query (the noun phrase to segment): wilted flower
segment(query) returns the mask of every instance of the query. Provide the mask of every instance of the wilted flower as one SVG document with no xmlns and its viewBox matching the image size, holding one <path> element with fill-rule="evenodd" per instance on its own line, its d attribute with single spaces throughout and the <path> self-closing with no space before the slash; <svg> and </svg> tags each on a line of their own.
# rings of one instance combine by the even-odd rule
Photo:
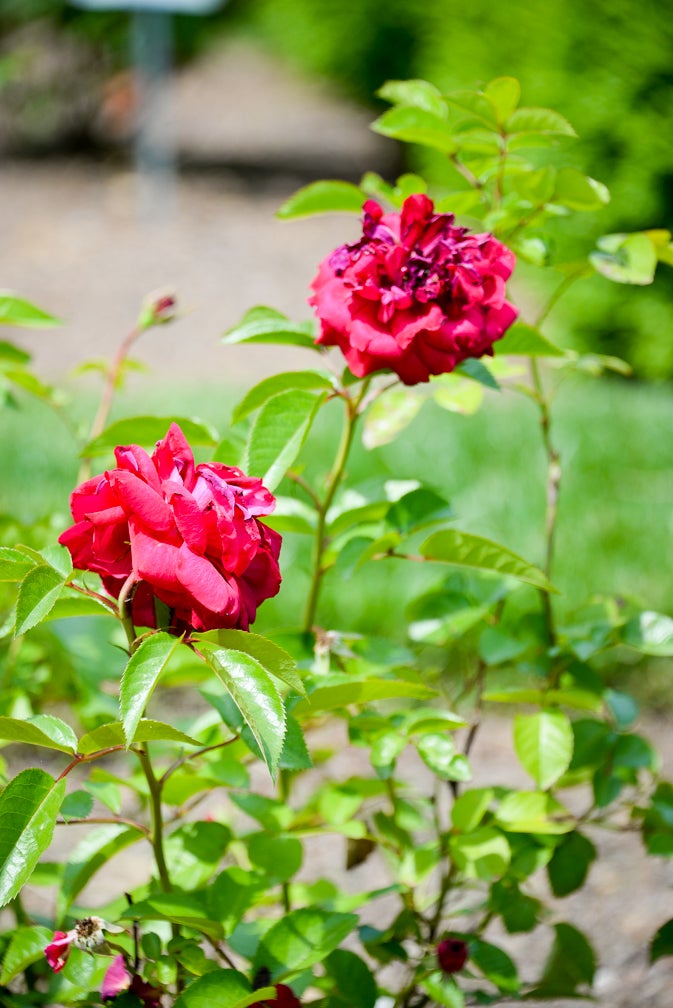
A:
<svg viewBox="0 0 673 1008">
<path fill-rule="evenodd" d="M 277 594 L 281 580 L 278 559 L 282 537 L 257 519 L 274 511 L 275 499 L 259 479 L 245 476 L 240 469 L 214 462 L 195 465 L 192 452 L 179 426 L 173 423 L 164 439 L 158 443 L 151 457 L 138 445 L 115 448 L 117 467 L 86 481 L 72 493 L 70 504 L 75 524 L 61 535 L 58 541 L 69 549 L 75 568 L 98 572 L 107 591 L 116 599 L 131 576 L 134 583 L 131 598 L 131 612 L 134 626 L 156 627 L 155 598 L 171 610 L 169 629 L 173 632 L 227 628 L 248 629 L 262 601 Z"/>
<path fill-rule="evenodd" d="M 463 968 L 468 958 L 468 947 L 465 941 L 461 939 L 449 937 L 439 942 L 437 949 L 437 958 L 440 968 L 444 973 L 451 974 L 458 972 Z"/>
<path fill-rule="evenodd" d="M 69 932 L 55 931 L 52 942 L 47 945 L 44 950 L 48 963 L 54 972 L 59 972 L 65 967 L 72 946 L 90 951 L 105 944 L 105 931 L 116 933 L 122 932 L 123 928 L 109 924 L 99 917 L 91 916 L 77 921 Z"/>
<path fill-rule="evenodd" d="M 489 233 L 475 234 L 454 225 L 454 215 L 435 213 L 432 201 L 424 195 L 408 196 L 400 213 L 384 213 L 380 205 L 371 199 L 364 204 L 363 236 L 357 243 L 341 246 L 321 263 L 310 300 L 321 323 L 320 344 L 340 347 L 352 372 L 359 377 L 384 369 L 393 370 L 406 385 L 427 381 L 431 375 L 449 373 L 466 358 L 492 354 L 492 345 L 516 319 L 517 309 L 505 299 L 505 284 L 515 265 L 515 255 Z"/>
</svg>

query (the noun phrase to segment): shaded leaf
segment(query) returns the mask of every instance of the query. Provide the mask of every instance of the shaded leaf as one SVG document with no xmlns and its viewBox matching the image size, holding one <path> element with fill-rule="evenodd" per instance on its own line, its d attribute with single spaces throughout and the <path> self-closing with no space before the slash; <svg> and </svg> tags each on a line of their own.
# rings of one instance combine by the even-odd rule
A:
<svg viewBox="0 0 673 1008">
<path fill-rule="evenodd" d="M 181 643 L 180 639 L 163 632 L 156 632 L 146 638 L 133 653 L 123 673 L 120 688 L 120 717 L 123 727 L 127 745 L 131 745 L 144 710 L 161 675 L 172 656 Z"/>
<path fill-rule="evenodd" d="M 0 907 L 14 898 L 28 879 L 41 855 L 50 844 L 56 819 L 66 790 L 66 780 L 56 781 L 48 774 L 36 767 L 23 771 L 6 785 L 0 796 Z"/>
<path fill-rule="evenodd" d="M 306 969 L 322 960 L 340 944 L 358 925 L 358 915 L 331 912 L 314 907 L 307 907 L 290 912 L 272 925 L 262 938 L 255 954 L 253 966 L 257 968 L 264 966 L 268 968 L 274 981 L 289 973 Z"/>
<path fill-rule="evenodd" d="M 4 955 L 0 977 L 0 984 L 8 984 L 28 967 L 44 958 L 44 948 L 53 939 L 53 930 L 36 925 L 28 927 L 19 927 L 14 930 L 8 947 Z"/>
</svg>

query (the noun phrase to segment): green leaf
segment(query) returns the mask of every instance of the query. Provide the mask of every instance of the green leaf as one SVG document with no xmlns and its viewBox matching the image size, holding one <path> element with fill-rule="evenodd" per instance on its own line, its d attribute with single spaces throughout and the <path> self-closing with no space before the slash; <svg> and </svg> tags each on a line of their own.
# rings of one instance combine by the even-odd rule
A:
<svg viewBox="0 0 673 1008">
<path fill-rule="evenodd" d="M 559 168 L 556 178 L 556 182 L 551 202 L 578 211 L 591 211 L 599 209 L 610 201 L 610 194 L 606 186 L 594 179 L 571 167 Z"/>
<path fill-rule="evenodd" d="M 520 100 L 521 90 L 519 82 L 516 78 L 506 76 L 497 78 L 489 82 L 484 89 L 484 94 L 489 100 L 495 109 L 498 123 L 503 124 L 510 118 L 516 109 Z"/>
<path fill-rule="evenodd" d="M 370 970 L 364 961 L 352 951 L 337 949 L 327 957 L 324 964 L 328 976 L 333 978 L 337 995 L 340 1001 L 351 1008 L 374 1008 L 377 999 L 378 991 L 376 982 Z"/>
<path fill-rule="evenodd" d="M 566 715 L 559 711 L 549 710 L 530 715 L 516 715 L 514 725 L 514 743 L 517 756 L 522 766 L 533 778 L 538 786 L 543 790 L 549 787 L 559 779 L 568 768 L 572 759 L 574 740 L 571 723 Z"/>
<path fill-rule="evenodd" d="M 287 730 L 279 764 L 280 769 L 296 771 L 310 769 L 313 765 L 301 728 L 297 720 L 293 716 L 287 715 Z"/>
<path fill-rule="evenodd" d="M 517 992 L 520 985 L 516 968 L 509 956 L 499 947 L 476 938 L 471 938 L 469 942 L 470 952 L 470 960 L 498 990 L 505 994 Z"/>
<path fill-rule="evenodd" d="M 458 148 L 455 138 L 445 120 L 439 116 L 422 108 L 411 106 L 396 106 L 386 112 L 372 123 L 371 128 L 375 132 L 400 141 L 417 144 L 435 149 L 447 154 L 455 153 Z"/>
<path fill-rule="evenodd" d="M 169 893 L 155 893 L 146 899 L 133 904 L 123 911 L 122 917 L 135 920 L 166 920 L 198 931 L 215 940 L 221 940 L 224 933 L 222 926 L 219 922 L 208 919 L 204 906 L 197 896 L 176 891 Z"/>
<path fill-rule="evenodd" d="M 5 361 L 14 365 L 26 365 L 30 363 L 31 359 L 31 355 L 25 351 L 11 343 L 0 339 L 0 362 Z"/>
<path fill-rule="evenodd" d="M 252 342 L 295 345 L 313 349 L 319 349 L 315 343 L 315 326 L 314 322 L 294 323 L 279 311 L 263 306 L 259 306 L 249 310 L 238 325 L 227 332 L 221 340 L 226 344 L 234 344 Z"/>
<path fill-rule="evenodd" d="M 427 686 L 402 680 L 372 679 L 364 681 L 354 681 L 319 687 L 312 692 L 307 699 L 299 702 L 293 709 L 293 713 L 300 717 L 354 705 L 360 705 L 391 698 L 409 697 L 427 699 L 435 695 Z"/>
<path fill-rule="evenodd" d="M 564 922 L 554 925 L 556 936 L 539 985 L 531 994 L 531 997 L 556 998 L 574 996 L 581 988 L 588 987 L 592 984 L 596 968 L 596 961 L 594 951 L 585 936 L 570 924 Z"/>
<path fill-rule="evenodd" d="M 306 695 L 304 684 L 298 672 L 294 658 L 279 645 L 267 638 L 248 631 L 223 629 L 211 632 L 204 636 L 199 635 L 197 639 L 214 643 L 224 648 L 231 649 L 250 655 L 260 663 L 266 671 L 288 685 L 302 696 Z"/>
<path fill-rule="evenodd" d="M 386 524 L 390 526 L 404 534 L 408 534 L 438 522 L 444 522 L 454 517 L 454 512 L 449 502 L 434 491 L 424 487 L 420 487 L 405 494 L 390 506 L 385 516 Z"/>
<path fill-rule="evenodd" d="M 362 438 L 365 448 L 372 449 L 390 443 L 411 423 L 421 409 L 424 400 L 415 390 L 395 387 L 377 396 L 367 411 L 365 418 Z"/>
<path fill-rule="evenodd" d="M 447 119 L 447 108 L 440 91 L 432 84 L 424 80 L 416 79 L 408 80 L 388 80 L 376 92 L 377 96 L 394 105 L 410 106 L 425 110 L 440 118 Z"/>
<path fill-rule="evenodd" d="M 535 357 L 543 356 L 552 357 L 564 357 L 564 351 L 554 345 L 534 327 L 522 322 L 515 322 L 507 331 L 502 339 L 497 342 L 494 347 L 497 356 L 504 355 L 519 355 Z"/>
<path fill-rule="evenodd" d="M 160 677 L 172 656 L 181 643 L 180 639 L 163 632 L 157 632 L 146 638 L 132 655 L 123 673 L 120 688 L 120 718 L 123 726 L 127 747 L 131 745 L 144 710 Z"/>
<path fill-rule="evenodd" d="M 18 550 L 6 547 L 0 547 L 0 581 L 12 582 L 21 581 L 31 569 L 35 567 L 35 562 L 30 559 L 26 554 Z"/>
<path fill-rule="evenodd" d="M 489 827 L 481 827 L 467 834 L 453 835 L 450 840 L 450 851 L 457 868 L 468 878 L 477 878 L 488 881 L 503 876 L 511 860 L 511 848 L 506 838 L 499 830 Z"/>
<path fill-rule="evenodd" d="M 0 717 L 0 739 L 5 739 L 9 741 L 30 744 L 69 753 L 75 753 L 77 746 L 77 738 L 70 726 L 55 716 L 42 714 L 34 716 L 26 720 L 8 717 Z"/>
<path fill-rule="evenodd" d="M 174 1003 L 174 1008 L 214 1008 L 246 1008 L 265 998 L 275 999 L 275 988 L 267 987 L 252 991 L 249 980 L 241 973 L 232 969 L 216 969 L 195 980 L 183 991 Z"/>
<path fill-rule="evenodd" d="M 442 530 L 434 533 L 421 544 L 420 551 L 421 555 L 430 560 L 488 571 L 505 576 L 511 576 L 546 591 L 555 590 L 543 573 L 537 568 L 506 548 L 484 538 L 455 530 Z"/>
<path fill-rule="evenodd" d="M 273 924 L 260 941 L 253 963 L 254 968 L 265 966 L 270 970 L 273 981 L 290 973 L 304 970 L 325 959 L 358 925 L 358 915 L 331 912 L 314 907 L 307 907 L 290 912 Z"/>
<path fill-rule="evenodd" d="M 295 837 L 263 833 L 256 833 L 245 837 L 246 850 L 252 864 L 263 871 L 266 877 L 267 885 L 272 885 L 287 882 L 295 875 L 300 868 L 303 860 L 303 850 L 301 842 Z"/>
<path fill-rule="evenodd" d="M 594 844 L 586 837 L 578 831 L 573 831 L 567 835 L 555 849 L 547 868 L 548 876 L 553 893 L 557 897 L 563 897 L 581 888 L 585 882 L 589 869 L 597 854 Z"/>
<path fill-rule="evenodd" d="M 127 744 L 127 739 L 122 722 L 118 721 L 104 724 L 82 736 L 77 744 L 77 751 L 83 755 L 88 755 L 99 750 Z M 149 741 L 171 741 L 190 746 L 201 746 L 202 743 L 181 731 L 166 723 L 150 719 L 141 718 L 135 729 L 132 742 L 137 743 Z"/>
<path fill-rule="evenodd" d="M 221 648 L 202 641 L 200 647 L 209 665 L 230 693 L 252 732 L 261 750 L 272 777 L 275 777 L 283 747 L 286 729 L 286 721 L 283 702 L 273 681 L 263 665 L 252 656 L 237 650 Z"/>
<path fill-rule="evenodd" d="M 544 108 L 518 108 L 505 123 L 507 134 L 532 133 L 554 136 L 565 136 L 576 137 L 576 132 L 570 123 L 558 112 Z"/>
<path fill-rule="evenodd" d="M 446 1008 L 465 1008 L 465 994 L 456 986 L 455 981 L 438 970 L 431 973 L 419 982 L 420 987 L 429 997 L 432 1004 Z"/>
<path fill-rule="evenodd" d="M 75 847 L 68 857 L 64 868 L 63 877 L 58 897 L 58 914 L 61 919 L 71 904 L 97 871 L 109 862 L 112 857 L 127 847 L 146 837 L 146 833 L 125 824 L 107 824 L 91 830 Z"/>
<path fill-rule="evenodd" d="M 464 792 L 454 801 L 451 811 L 451 819 L 454 826 L 463 833 L 470 833 L 478 827 L 494 796 L 493 788 L 475 788 Z"/>
<path fill-rule="evenodd" d="M 173 886 L 187 890 L 195 890 L 206 884 L 214 875 L 227 849 L 232 837 L 232 832 L 228 827 L 218 822 L 198 821 L 181 825 L 165 839 L 165 854 Z"/>
<path fill-rule="evenodd" d="M 56 819 L 65 794 L 66 780 L 55 781 L 50 775 L 38 768 L 24 770 L 6 785 L 0 796 L 0 907 L 14 898 L 28 879 L 41 855 L 50 844 Z"/>
<path fill-rule="evenodd" d="M 563 834 L 573 829 L 575 821 L 567 809 L 545 792 L 512 791 L 503 798 L 497 810 L 496 821 L 507 833 L 531 833 L 543 835 Z"/>
<path fill-rule="evenodd" d="M 428 767 L 440 778 L 446 780 L 453 779 L 451 772 L 452 761 L 455 755 L 455 744 L 449 734 L 430 733 L 422 736 L 417 740 L 416 745 L 419 754 Z"/>
<path fill-rule="evenodd" d="M 485 93 L 462 89 L 450 92 L 445 97 L 450 104 L 458 108 L 491 130 L 496 130 L 498 125 L 496 109 L 493 103 Z"/>
<path fill-rule="evenodd" d="M 276 216 L 286 220 L 315 214 L 341 212 L 360 213 L 367 197 L 360 188 L 348 182 L 333 180 L 321 180 L 309 184 L 296 192 L 277 211 Z"/>
<path fill-rule="evenodd" d="M 209 425 L 198 419 L 174 416 L 162 417 L 145 415 L 123 419 L 111 424 L 97 437 L 86 444 L 80 454 L 85 457 L 91 457 L 107 454 L 111 448 L 121 445 L 136 444 L 153 447 L 159 440 L 163 439 L 172 423 L 177 422 L 190 445 L 204 445 L 213 448 L 218 442 L 218 433 Z"/>
<path fill-rule="evenodd" d="M 621 634 L 622 641 L 642 653 L 649 655 L 668 657 L 673 656 L 673 619 L 665 614 L 649 611 L 640 614 L 627 622 L 623 628 Z"/>
<path fill-rule="evenodd" d="M 28 301 L 15 295 L 8 291 L 2 290 L 0 294 L 0 325 L 6 325 L 16 327 L 39 328 L 53 327 L 63 325 L 60 320 L 32 304 Z"/>
<path fill-rule="evenodd" d="M 276 395 L 265 403 L 258 412 L 249 434 L 244 465 L 246 472 L 261 477 L 266 487 L 273 491 L 297 457 L 319 408 L 325 400 L 326 394 L 318 395 L 302 390 L 289 390 Z"/>
<path fill-rule="evenodd" d="M 498 391 L 500 390 L 500 386 L 496 379 L 489 369 L 482 361 L 475 358 L 468 358 L 454 369 L 454 373 L 456 373 L 469 378 L 488 388 Z"/>
<path fill-rule="evenodd" d="M 651 942 L 649 959 L 651 963 L 665 956 L 673 955 L 673 918 L 664 924 L 658 929 Z M 4 981 L 0 977 L 0 982 Z"/>
<path fill-rule="evenodd" d="M 14 931 L 4 956 L 0 978 L 0 984 L 7 985 L 29 966 L 43 959 L 45 946 L 53 939 L 53 930 L 39 926 L 33 926 L 27 927 L 21 926 Z"/>
<path fill-rule="evenodd" d="M 33 568 L 26 575 L 20 585 L 17 598 L 15 636 L 21 635 L 41 622 L 53 607 L 61 592 L 65 579 L 53 568 L 46 563 Z"/>
<path fill-rule="evenodd" d="M 604 236 L 597 241 L 599 250 L 590 254 L 589 259 L 593 267 L 606 278 L 618 283 L 636 285 L 648 285 L 653 282 L 657 263 L 657 250 L 650 238 L 643 232 L 631 234 L 614 234 Z"/>
<path fill-rule="evenodd" d="M 232 423 L 236 424 L 278 394 L 295 389 L 331 389 L 334 385 L 329 373 L 313 370 L 283 372 L 265 379 L 250 389 L 232 413 Z"/>
<path fill-rule="evenodd" d="M 93 795 L 85 791 L 80 790 L 72 792 L 66 796 L 61 807 L 61 817 L 67 821 L 71 819 L 86 819 L 90 814 L 92 810 L 94 802 Z"/>
</svg>

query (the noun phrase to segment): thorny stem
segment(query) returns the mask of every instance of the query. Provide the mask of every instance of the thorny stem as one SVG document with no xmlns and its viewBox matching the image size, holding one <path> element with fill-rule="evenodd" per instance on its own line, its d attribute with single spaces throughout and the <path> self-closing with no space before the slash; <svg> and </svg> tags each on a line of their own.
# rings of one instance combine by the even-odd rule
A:
<svg viewBox="0 0 673 1008">
<path fill-rule="evenodd" d="M 326 527 L 326 518 L 344 473 L 358 418 L 360 414 L 360 407 L 370 384 L 369 380 L 365 379 L 356 398 L 352 400 L 345 392 L 343 397 L 346 413 L 342 436 L 333 466 L 327 481 L 327 488 L 324 498 L 317 508 L 318 518 L 316 531 L 312 582 L 304 620 L 304 628 L 307 633 L 312 632 L 324 574 L 323 560 L 328 541 L 325 533 Z"/>
<path fill-rule="evenodd" d="M 143 332 L 145 327 L 135 326 L 122 342 L 105 375 L 105 381 L 98 409 L 89 432 L 88 441 L 92 441 L 102 433 L 107 422 L 117 388 L 121 370 L 132 346 Z M 84 456 L 82 462 L 78 478 L 78 484 L 89 478 L 91 474 L 91 456 Z"/>
</svg>

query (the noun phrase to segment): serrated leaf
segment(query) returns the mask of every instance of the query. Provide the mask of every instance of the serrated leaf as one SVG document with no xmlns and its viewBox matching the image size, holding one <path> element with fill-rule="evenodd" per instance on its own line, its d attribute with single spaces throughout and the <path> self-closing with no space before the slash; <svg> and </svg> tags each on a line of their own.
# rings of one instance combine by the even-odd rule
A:
<svg viewBox="0 0 673 1008">
<path fill-rule="evenodd" d="M 285 220 L 316 214 L 340 212 L 346 212 L 359 214 L 366 199 L 366 195 L 359 187 L 347 182 L 336 180 L 321 180 L 309 184 L 299 190 L 283 203 L 275 215 Z"/>
<path fill-rule="evenodd" d="M 252 342 L 295 345 L 318 350 L 315 341 L 315 326 L 314 322 L 295 323 L 278 311 L 264 306 L 258 306 L 249 310 L 238 325 L 229 330 L 222 338 L 224 344 L 234 344 Z"/>
<path fill-rule="evenodd" d="M 114 855 L 137 841 L 146 837 L 146 833 L 138 829 L 132 828 L 125 824 L 107 824 L 91 830 L 75 847 L 68 857 L 64 869 L 62 881 L 58 897 L 59 918 L 63 917 L 70 905 L 97 871 L 109 862 Z"/>
<path fill-rule="evenodd" d="M 26 575 L 36 564 L 21 551 L 7 547 L 0 547 L 0 581 L 10 582 L 21 581 Z"/>
<path fill-rule="evenodd" d="M 120 718 L 123 726 L 127 747 L 131 745 L 144 710 L 160 677 L 172 656 L 181 643 L 180 639 L 163 632 L 152 634 L 144 640 L 131 656 L 122 676 L 120 687 Z"/>
<path fill-rule="evenodd" d="M 571 723 L 566 715 L 559 711 L 549 710 L 530 715 L 516 715 L 514 723 L 514 744 L 518 759 L 525 770 L 530 774 L 541 789 L 546 789 L 561 777 L 569 767 L 573 755 L 574 739 Z"/>
<path fill-rule="evenodd" d="M 516 109 L 520 100 L 521 90 L 519 82 L 515 77 L 502 76 L 490 81 L 484 89 L 484 93 L 495 109 L 498 123 L 503 124 L 509 119 Z"/>
<path fill-rule="evenodd" d="M 62 321 L 37 307 L 30 302 L 8 291 L 2 290 L 0 294 L 0 325 L 6 325 L 16 327 L 39 328 L 54 327 L 62 325 Z"/>
<path fill-rule="evenodd" d="M 86 444 L 80 454 L 87 458 L 107 454 L 110 449 L 120 445 L 135 444 L 154 447 L 157 442 L 164 438 L 168 429 L 172 423 L 177 423 L 190 444 L 214 447 L 218 442 L 219 436 L 215 429 L 199 419 L 173 416 L 163 417 L 143 415 L 124 419 L 111 424 L 97 437 Z"/>
<path fill-rule="evenodd" d="M 241 973 L 232 969 L 216 969 L 198 978 L 185 989 L 175 1001 L 174 1008 L 214 1008 L 246 1008 L 265 999 L 275 1000 L 276 989 L 268 986 L 252 992 L 249 980 Z"/>
<path fill-rule="evenodd" d="M 565 352 L 553 344 L 534 327 L 522 322 L 515 322 L 507 331 L 502 339 L 497 342 L 494 347 L 497 356 L 508 355 L 563 357 Z"/>
<path fill-rule="evenodd" d="M 396 106 L 386 112 L 372 123 L 371 128 L 375 132 L 400 141 L 417 144 L 435 149 L 447 154 L 455 153 L 459 147 L 446 121 L 439 116 L 424 109 L 412 106 Z"/>
<path fill-rule="evenodd" d="M 29 966 L 41 960 L 44 956 L 44 948 L 53 939 L 53 930 L 36 925 L 28 927 L 21 926 L 14 931 L 3 959 L 0 984 L 7 985 Z"/>
<path fill-rule="evenodd" d="M 0 906 L 4 906 L 15 897 L 32 873 L 39 858 L 50 844 L 56 819 L 66 790 L 66 780 L 56 781 L 48 774 L 36 767 L 23 771 L 6 785 L 0 797 Z"/>
<path fill-rule="evenodd" d="M 290 912 L 271 926 L 260 941 L 253 963 L 254 969 L 265 965 L 271 972 L 273 981 L 289 973 L 307 969 L 328 956 L 359 923 L 357 915 L 331 912 L 317 908 L 307 907 Z"/>
<path fill-rule="evenodd" d="M 554 136 L 565 136 L 576 137 L 576 132 L 570 123 L 559 112 L 543 108 L 530 107 L 517 109 L 506 122 L 506 130 L 508 134 L 533 133 Z"/>
<path fill-rule="evenodd" d="M 286 728 L 285 712 L 282 700 L 272 679 L 262 664 L 250 655 L 237 650 L 220 648 L 202 640 L 200 647 L 209 665 L 228 690 L 245 719 L 261 750 L 272 777 L 275 777 L 283 747 Z"/>
<path fill-rule="evenodd" d="M 77 739 L 72 729 L 64 722 L 55 716 L 41 714 L 24 720 L 10 717 L 0 717 L 0 739 L 34 745 L 63 752 L 75 753 L 77 745 Z"/>
<path fill-rule="evenodd" d="M 420 554 L 429 560 L 493 572 L 505 576 L 510 576 L 546 591 L 555 591 L 543 572 L 506 548 L 484 538 L 455 530 L 442 530 L 434 533 L 423 542 L 420 548 Z"/>
<path fill-rule="evenodd" d="M 149 741 L 173 741 L 184 745 L 201 746 L 202 743 L 181 731 L 166 723 L 150 719 L 141 718 L 137 724 L 132 740 L 133 744 Z M 82 736 L 77 744 L 77 751 L 84 756 L 102 749 L 127 744 L 122 722 L 117 721 L 101 725 Z"/>
<path fill-rule="evenodd" d="M 244 469 L 252 475 L 260 476 L 268 489 L 273 491 L 297 457 L 317 412 L 325 398 L 325 394 L 318 395 L 302 390 L 289 390 L 275 395 L 260 408 L 250 431 L 246 449 Z"/>
<path fill-rule="evenodd" d="M 304 684 L 297 670 L 297 666 L 293 657 L 279 645 L 267 638 L 252 632 L 232 629 L 221 629 L 197 636 L 199 640 L 215 643 L 221 647 L 243 652 L 253 657 L 263 666 L 265 670 L 288 685 L 302 696 L 306 695 Z"/>
<path fill-rule="evenodd" d="M 433 691 L 422 685 L 401 680 L 374 679 L 363 681 L 354 681 L 342 684 L 319 687 L 312 692 L 307 699 L 300 702 L 293 708 L 293 713 L 300 717 L 335 709 L 346 707 L 352 704 L 359 705 L 386 699 L 406 697 L 411 698 L 428 699 L 434 695 Z"/>
<path fill-rule="evenodd" d="M 19 588 L 16 607 L 16 615 L 15 636 L 19 636 L 40 623 L 47 615 L 55 604 L 63 588 L 64 578 L 55 570 L 50 565 L 42 564 L 30 570 L 23 579 Z"/>
<path fill-rule="evenodd" d="M 377 96 L 394 105 L 410 106 L 423 109 L 442 119 L 447 119 L 447 108 L 440 91 L 432 84 L 422 79 L 412 79 L 408 80 L 388 80 L 377 90 Z"/>
<path fill-rule="evenodd" d="M 279 394 L 294 389 L 331 389 L 334 385 L 329 373 L 312 370 L 284 372 L 265 379 L 250 389 L 241 401 L 234 409 L 232 415 L 232 423 L 236 424 L 263 405 L 270 399 Z"/>
</svg>

